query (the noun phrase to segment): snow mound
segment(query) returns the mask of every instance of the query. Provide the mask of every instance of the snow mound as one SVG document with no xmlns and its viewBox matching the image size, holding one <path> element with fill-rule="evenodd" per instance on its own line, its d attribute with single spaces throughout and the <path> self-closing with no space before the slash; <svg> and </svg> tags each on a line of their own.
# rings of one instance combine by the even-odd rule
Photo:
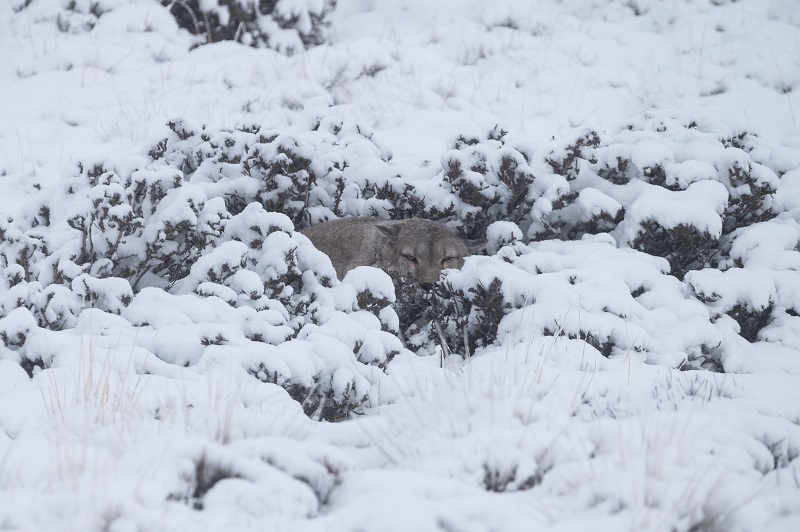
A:
<svg viewBox="0 0 800 532">
<path fill-rule="evenodd" d="M 437 295 L 436 303 L 442 309 L 438 315 L 451 342 L 462 353 L 495 344 L 513 346 L 530 342 L 545 336 L 565 337 L 584 340 L 604 355 L 613 359 L 630 358 L 671 367 L 703 365 L 707 361 L 714 368 L 711 350 L 720 344 L 721 336 L 712 325 L 708 309 L 699 301 L 687 296 L 686 286 L 668 273 L 668 265 L 665 260 L 627 249 L 618 249 L 610 242 L 569 242 L 547 241 L 523 246 L 508 246 L 497 253 L 504 259 L 473 258 L 459 271 L 447 271 L 444 283 L 445 289 Z M 466 348 L 462 338 L 468 339 Z"/>
</svg>

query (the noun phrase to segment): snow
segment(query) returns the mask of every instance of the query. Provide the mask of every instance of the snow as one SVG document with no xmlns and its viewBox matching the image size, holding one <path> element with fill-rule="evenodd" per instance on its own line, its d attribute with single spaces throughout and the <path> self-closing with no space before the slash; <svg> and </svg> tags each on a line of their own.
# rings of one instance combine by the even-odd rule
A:
<svg viewBox="0 0 800 532">
<path fill-rule="evenodd" d="M 186 6 L 147 0 L 13 0 L 0 4 L 0 458 L 0 530 L 471 530 L 792 531 L 800 527 L 800 13 L 794 0 L 641 0 L 337 1 L 320 45 L 303 48 L 329 4 L 321 0 L 280 0 L 274 18 L 264 17 L 242 34 L 242 44 L 188 33 L 174 18 Z M 486 255 L 467 257 L 461 270 L 446 270 L 432 299 L 441 305 L 438 321 L 452 355 L 445 359 L 429 315 L 407 304 L 389 273 L 361 265 L 338 280 L 330 260 L 298 230 L 342 216 L 413 217 L 448 217 L 448 225 L 470 239 L 487 238 Z M 199 1 L 224 24 L 237 14 L 214 0 Z"/>
<path fill-rule="evenodd" d="M 487 244 L 487 252 L 493 255 L 497 253 L 500 249 L 509 244 L 522 240 L 523 236 L 521 229 L 517 225 L 512 222 L 504 221 L 496 221 L 489 225 L 486 232 Z"/>
<path fill-rule="evenodd" d="M 712 181 L 704 181 L 690 184 L 685 191 L 675 192 L 670 192 L 660 188 L 654 188 L 643 191 L 632 204 L 629 213 L 632 224 L 637 227 L 643 222 L 649 220 L 655 220 L 662 226 L 668 229 L 673 228 L 681 224 L 687 224 L 695 227 L 701 232 L 708 233 L 717 238 L 722 234 L 722 221 L 721 216 L 729 195 L 722 184 Z"/>
</svg>

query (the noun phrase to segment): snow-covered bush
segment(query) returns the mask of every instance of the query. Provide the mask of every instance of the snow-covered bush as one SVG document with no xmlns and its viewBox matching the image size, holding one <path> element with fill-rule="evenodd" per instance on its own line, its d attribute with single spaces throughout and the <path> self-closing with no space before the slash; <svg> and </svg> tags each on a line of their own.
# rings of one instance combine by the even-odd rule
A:
<svg viewBox="0 0 800 532">
<path fill-rule="evenodd" d="M 134 290 L 152 283 L 170 287 L 188 274 L 190 266 L 220 237 L 223 218 L 228 215 L 222 210 L 222 200 L 207 201 L 203 191 L 195 187 L 185 186 L 179 172 L 157 172 L 138 170 L 123 176 L 99 164 L 88 166 L 79 163 L 75 175 L 66 179 L 62 190 L 68 201 L 62 202 L 44 196 L 37 216 L 30 222 L 43 230 L 46 226 L 58 235 L 49 239 L 59 244 L 41 246 L 36 257 L 35 276 L 43 285 L 60 284 L 71 286 L 84 298 L 110 301 L 118 298 L 117 294 L 103 296 L 88 286 L 86 280 L 75 284 L 76 279 L 85 274 L 100 279 L 116 277 L 125 279 Z M 118 293 L 122 289 L 107 282 L 105 286 Z M 62 219 L 52 218 L 54 212 Z M 130 292 L 123 298 L 130 300 Z"/>
<path fill-rule="evenodd" d="M 779 337 L 791 344 L 786 331 L 795 330 L 793 304 L 776 294 L 794 294 L 796 289 L 789 273 L 800 233 L 785 221 L 796 217 L 796 205 L 791 200 L 792 176 L 779 176 L 788 171 L 789 149 L 772 150 L 754 134 L 733 130 L 719 124 L 691 118 L 678 112 L 647 112 L 617 132 L 601 136 L 598 142 L 586 142 L 586 134 L 556 150 L 568 164 L 561 165 L 570 181 L 570 201 L 542 217 L 542 225 L 556 230 L 553 234 L 565 239 L 576 239 L 587 233 L 609 232 L 619 244 L 668 259 L 672 276 L 687 280 L 697 298 L 709 305 L 712 321 L 728 314 L 738 325 L 738 334 L 750 341 Z M 781 260 L 765 261 L 765 248 L 775 251 Z M 549 235 L 537 231 L 535 225 L 527 231 L 530 236 Z M 759 331 L 773 330 L 772 323 L 783 332 L 766 335 Z"/>
<path fill-rule="evenodd" d="M 562 336 L 584 340 L 605 356 L 620 357 L 634 356 L 648 362 L 675 366 L 719 368 L 712 352 L 720 343 L 721 337 L 712 325 L 708 309 L 699 301 L 686 297 L 684 284 L 669 274 L 667 261 L 632 250 L 617 248 L 611 238 L 586 238 L 579 242 L 546 241 L 529 245 L 510 244 L 500 249 L 494 257 L 476 257 L 468 260 L 463 269 L 448 271 L 440 288 L 432 297 L 430 317 L 439 320 L 449 347 L 460 353 L 491 345 L 498 341 L 505 346 L 528 342 L 543 336 Z M 438 338 L 434 327 L 427 325 L 412 338 L 424 350 L 432 351 Z"/>
<path fill-rule="evenodd" d="M 386 164 L 391 155 L 372 139 L 370 133 L 362 126 L 347 123 L 332 117 L 314 118 L 308 128 L 297 133 L 281 132 L 265 128 L 258 124 L 243 124 L 231 130 L 208 131 L 179 120 L 169 122 L 170 134 L 153 145 L 149 152 L 153 161 L 150 166 L 168 171 L 179 170 L 188 182 L 202 188 L 209 197 L 223 198 L 228 211 L 235 215 L 251 203 L 257 201 L 269 211 L 285 213 L 297 228 L 344 215 L 385 215 L 386 202 L 375 197 L 374 184 L 366 178 L 365 172 L 377 173 L 375 180 L 392 172 Z"/>
<path fill-rule="evenodd" d="M 446 189 L 457 198 L 457 210 L 463 233 L 470 238 L 479 238 L 485 235 L 487 227 L 493 222 L 501 220 L 518 223 L 528 217 L 538 192 L 533 186 L 534 174 L 524 154 L 505 143 L 506 131 L 496 128 L 486 133 L 486 138 L 466 137 L 462 136 L 457 139 L 451 149 L 443 154 L 441 162 L 443 170 L 442 178 Z"/>
<path fill-rule="evenodd" d="M 182 366 L 198 366 L 243 351 L 242 367 L 259 380 L 283 386 L 314 419 L 339 420 L 377 398 L 375 390 L 389 361 L 404 349 L 396 335 L 400 321 L 391 306 L 395 298 L 390 278 L 382 272 L 352 276 L 340 283 L 330 262 L 307 238 L 296 232 L 289 214 L 300 224 L 364 206 L 359 190 L 340 186 L 352 151 L 365 151 L 385 165 L 386 154 L 358 130 L 329 121 L 299 135 L 260 135 L 257 126 L 228 131 L 193 133 L 183 122 L 170 123 L 170 136 L 154 145 L 149 158 L 81 163 L 59 183 L 58 194 L 43 190 L 31 215 L 19 220 L 4 219 L 0 225 L 0 289 L 0 337 L 6 350 L 32 374 L 33 366 L 45 364 L 27 343 L 41 327 L 56 330 L 75 327 L 86 306 L 117 316 L 138 331 L 133 343 L 156 354 L 163 361 Z M 159 339 L 158 332 L 164 325 L 183 334 Z M 100 324 L 97 333 L 106 334 Z"/>
<path fill-rule="evenodd" d="M 687 274 L 686 281 L 698 298 L 707 304 L 715 319 L 727 314 L 738 326 L 738 334 L 750 342 L 761 340 L 773 340 L 794 348 L 799 347 L 800 318 L 798 314 L 800 298 L 800 277 L 796 274 L 800 266 L 800 224 L 788 216 L 754 224 L 736 231 L 731 235 L 730 256 L 721 269 L 707 269 Z"/>
<path fill-rule="evenodd" d="M 194 35 L 194 46 L 232 40 L 253 47 L 265 47 L 290 55 L 325 42 L 330 15 L 336 4 L 336 0 L 147 0 L 160 5 L 171 14 L 178 26 Z M 59 32 L 70 34 L 80 34 L 92 32 L 99 26 L 105 15 L 116 10 L 124 11 L 129 9 L 130 0 L 19 0 L 17 10 L 28 10 L 38 19 L 44 18 L 52 19 Z"/>
<path fill-rule="evenodd" d="M 784 263 L 769 263 L 771 289 L 749 296 L 732 289 L 761 274 L 754 267 L 754 234 L 765 235 L 780 226 L 787 264 L 793 264 L 797 227 L 772 218 L 796 207 L 792 201 L 793 173 L 779 177 L 766 165 L 771 156 L 757 137 L 667 113 L 648 113 L 619 131 L 602 135 L 584 128 L 536 147 L 526 146 L 497 127 L 479 137 L 461 135 L 442 156 L 439 171 L 394 164 L 388 151 L 375 141 L 367 128 L 310 110 L 292 127 L 277 131 L 252 122 L 229 129 L 200 128 L 180 119 L 169 122 L 166 135 L 151 145 L 145 157 L 123 162 L 97 161 L 79 163 L 60 185 L 69 202 L 57 201 L 44 191 L 37 207 L 24 220 L 4 220 L 0 226 L 3 285 L 0 318 L 23 306 L 41 328 L 72 328 L 84 306 L 119 315 L 139 327 L 158 327 L 138 310 L 148 287 L 230 308 L 237 327 L 220 327 L 220 318 L 185 319 L 194 329 L 179 346 L 158 350 L 159 357 L 177 364 L 198 364 L 206 350 L 242 343 L 285 347 L 292 342 L 336 342 L 336 350 L 349 355 L 312 363 L 300 374 L 272 363 L 273 357 L 243 365 L 260 380 L 281 385 L 313 416 L 338 420 L 369 400 L 369 388 L 379 380 L 369 367 L 384 369 L 402 347 L 399 337 L 420 354 L 434 353 L 441 334 L 452 351 L 471 354 L 511 335 L 560 335 L 583 339 L 607 357 L 639 353 L 644 360 L 678 366 L 720 368 L 719 334 L 711 324 L 725 314 L 739 324 L 738 334 L 750 342 L 769 337 L 791 344 L 797 310 L 789 295 L 797 291 Z M 367 215 L 399 219 L 418 216 L 442 220 L 466 237 L 487 237 L 490 257 L 470 260 L 462 271 L 449 271 L 430 294 L 414 283 L 366 268 L 353 271 L 340 283 L 328 259 L 294 230 L 331 218 Z M 8 328 L 8 349 L 23 350 L 26 336 Z M 691 337 L 683 336 L 678 315 L 695 317 Z M 550 247 L 546 243 L 555 238 L 581 242 Z M 534 324 L 523 325 L 528 312 L 537 316 Z M 625 263 L 643 263 L 629 273 Z"/>
<path fill-rule="evenodd" d="M 553 141 L 553 146 L 543 158 L 556 171 L 570 180 L 570 201 L 545 214 L 529 233 L 532 237 L 551 236 L 576 240 L 586 233 L 611 232 L 620 243 L 669 260 L 673 274 L 681 278 L 688 271 L 716 265 L 725 258 L 726 237 L 735 230 L 774 217 L 771 198 L 778 186 L 778 176 L 765 165 L 768 153 L 762 140 L 747 132 L 735 132 L 716 124 L 697 121 L 679 113 L 648 112 L 615 133 L 600 136 L 594 132 L 583 133 L 575 139 L 566 138 Z"/>
<path fill-rule="evenodd" d="M 58 14 L 57 21 L 57 26 L 60 31 L 67 33 L 82 33 L 91 31 L 104 11 L 103 2 L 93 1 L 85 1 L 72 0 L 68 2 L 64 2 L 63 10 Z"/>
<path fill-rule="evenodd" d="M 328 15 L 335 6 L 335 0 L 214 0 L 210 1 L 192 0 L 177 2 L 170 0 L 159 0 L 161 4 L 170 9 L 180 27 L 198 36 L 198 45 L 226 40 L 233 40 L 255 47 L 268 47 L 291 55 L 311 46 L 319 45 L 324 41 Z"/>
</svg>

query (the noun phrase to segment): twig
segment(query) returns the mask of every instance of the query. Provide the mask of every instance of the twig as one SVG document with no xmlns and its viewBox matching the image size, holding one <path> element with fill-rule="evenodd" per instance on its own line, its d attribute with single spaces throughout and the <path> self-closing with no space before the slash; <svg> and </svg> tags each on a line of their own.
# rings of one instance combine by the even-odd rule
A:
<svg viewBox="0 0 800 532">
<path fill-rule="evenodd" d="M 435 329 L 439 339 L 439 343 L 442 350 L 442 356 L 440 360 L 440 367 L 443 367 L 443 360 L 451 355 L 451 352 L 446 342 L 441 325 L 438 319 L 434 319 L 433 321 Z"/>
</svg>

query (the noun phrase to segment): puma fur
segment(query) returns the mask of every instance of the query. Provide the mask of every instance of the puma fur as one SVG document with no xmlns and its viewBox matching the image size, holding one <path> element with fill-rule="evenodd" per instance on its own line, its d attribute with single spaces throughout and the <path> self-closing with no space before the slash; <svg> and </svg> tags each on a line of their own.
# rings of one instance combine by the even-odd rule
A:
<svg viewBox="0 0 800 532">
<path fill-rule="evenodd" d="M 329 256 L 339 277 L 357 266 L 376 266 L 388 271 L 415 278 L 421 285 L 431 285 L 437 282 L 442 269 L 462 267 L 466 256 L 483 249 L 486 240 L 463 240 L 439 222 L 416 218 L 401 220 L 384 220 L 377 218 L 350 218 L 325 222 L 300 232 L 311 240 L 315 247 Z"/>
</svg>

